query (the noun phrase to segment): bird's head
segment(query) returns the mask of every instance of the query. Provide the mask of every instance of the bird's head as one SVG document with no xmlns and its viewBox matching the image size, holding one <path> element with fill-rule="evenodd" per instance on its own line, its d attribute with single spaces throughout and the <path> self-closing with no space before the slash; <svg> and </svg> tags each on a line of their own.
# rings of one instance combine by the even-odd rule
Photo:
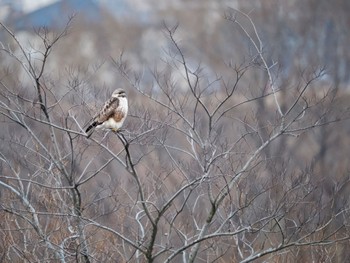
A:
<svg viewBox="0 0 350 263">
<path fill-rule="evenodd" d="M 125 98 L 126 96 L 126 94 L 124 90 L 119 88 L 117 89 L 112 93 L 112 97 L 117 98 L 121 98 L 119 97 Z"/>
</svg>

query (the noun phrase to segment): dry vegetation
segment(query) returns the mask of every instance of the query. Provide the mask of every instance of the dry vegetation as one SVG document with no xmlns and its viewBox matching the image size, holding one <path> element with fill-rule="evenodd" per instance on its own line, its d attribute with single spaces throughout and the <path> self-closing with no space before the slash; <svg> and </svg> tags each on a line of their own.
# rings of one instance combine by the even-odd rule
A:
<svg viewBox="0 0 350 263">
<path fill-rule="evenodd" d="M 159 61 L 141 72 L 134 66 L 136 57 L 142 60 L 142 53 L 122 56 L 113 52 L 124 49 L 125 43 L 134 43 L 128 48 L 137 50 L 137 37 L 124 28 L 124 39 L 116 43 L 105 41 L 113 46 L 111 57 L 104 49 L 96 52 L 101 61 L 85 60 L 78 51 L 65 60 L 64 52 L 72 41 L 76 43 L 83 38 L 83 32 L 68 26 L 60 32 L 37 30 L 31 52 L 5 24 L 1 29 L 6 38 L 1 47 L 0 102 L 0 256 L 3 262 L 277 262 L 340 262 L 349 257 L 348 247 L 350 235 L 348 227 L 349 209 L 348 120 L 348 93 L 325 80 L 325 71 L 312 64 L 300 72 L 298 62 L 293 61 L 288 75 L 279 73 L 278 66 L 265 50 L 258 25 L 247 14 L 230 9 L 215 26 L 225 30 L 216 32 L 211 44 L 219 49 L 220 58 L 206 45 L 197 48 L 195 43 L 186 44 L 186 34 L 179 28 L 170 26 L 162 28 L 167 45 Z M 87 139 L 83 129 L 96 107 L 101 104 L 113 88 L 100 87 L 109 81 L 128 87 L 130 113 L 122 133 L 100 132 Z M 216 42 L 228 38 L 229 27 L 236 40 L 221 50 Z M 92 50 L 102 42 L 97 38 L 92 41 Z M 141 28 L 131 24 L 132 32 L 142 32 Z M 208 51 L 208 55 L 199 62 L 198 55 Z M 113 75 L 108 81 L 102 81 L 111 71 Z M 107 32 L 112 40 L 116 36 Z"/>
</svg>

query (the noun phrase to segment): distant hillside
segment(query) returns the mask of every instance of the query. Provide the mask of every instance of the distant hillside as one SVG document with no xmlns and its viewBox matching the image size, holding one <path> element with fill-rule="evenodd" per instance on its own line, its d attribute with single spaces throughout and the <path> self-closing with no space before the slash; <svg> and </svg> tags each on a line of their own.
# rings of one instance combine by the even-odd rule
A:
<svg viewBox="0 0 350 263">
<path fill-rule="evenodd" d="M 74 14 L 85 18 L 87 22 L 93 22 L 91 23 L 99 22 L 103 17 L 101 9 L 97 4 L 90 0 L 63 0 L 51 4 L 24 15 L 20 15 L 15 19 L 13 24 L 17 30 L 23 30 L 41 27 L 55 28 L 59 28 L 65 25 L 70 17 Z"/>
</svg>

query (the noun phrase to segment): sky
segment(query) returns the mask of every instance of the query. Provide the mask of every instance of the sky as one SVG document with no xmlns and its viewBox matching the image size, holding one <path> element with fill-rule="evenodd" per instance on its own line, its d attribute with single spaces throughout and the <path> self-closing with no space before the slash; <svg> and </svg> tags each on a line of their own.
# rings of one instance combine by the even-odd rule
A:
<svg viewBox="0 0 350 263">
<path fill-rule="evenodd" d="M 59 0 L 22 0 L 23 4 L 22 2 L 23 12 L 26 12 L 24 13 L 30 12 L 41 7 L 52 3 L 57 1 Z"/>
</svg>

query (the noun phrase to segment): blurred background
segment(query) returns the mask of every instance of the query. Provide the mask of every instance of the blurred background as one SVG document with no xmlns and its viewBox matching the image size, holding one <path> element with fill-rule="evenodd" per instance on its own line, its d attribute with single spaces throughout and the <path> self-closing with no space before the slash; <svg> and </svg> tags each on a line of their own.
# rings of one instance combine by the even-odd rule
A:
<svg viewBox="0 0 350 263">
<path fill-rule="evenodd" d="M 169 1 L 143 0 L 63 0 L 59 1 L 51 0 L 1 0 L 0 19 L 16 33 L 20 39 L 25 39 L 28 46 L 33 45 L 35 28 L 45 27 L 51 30 L 58 30 L 66 25 L 70 17 L 74 16 L 70 37 L 65 40 L 57 54 L 56 63 L 52 67 L 59 71 L 64 67 L 78 65 L 82 68 L 108 62 L 110 57 L 118 57 L 122 51 L 126 53 L 133 69 L 142 70 L 145 65 L 150 66 L 160 59 L 169 42 L 163 34 L 164 24 L 171 26 L 179 24 L 179 39 L 193 61 L 204 65 L 209 72 L 220 72 L 225 76 L 225 69 L 221 66 L 225 58 L 243 60 L 247 55 L 247 48 L 250 44 L 246 39 L 237 37 L 231 24 L 224 20 L 225 13 L 230 12 L 230 8 L 236 8 L 252 16 L 262 40 L 267 57 L 279 62 L 276 69 L 282 80 L 297 75 L 307 67 L 326 66 L 325 81 L 333 86 L 346 89 L 349 82 L 350 53 L 346 51 L 349 46 L 349 33 L 350 19 L 348 15 L 350 10 L 350 2 L 345 0 L 326 1 L 307 0 L 303 1 L 289 0 L 267 0 L 263 1 L 247 0 L 223 0 L 219 1 L 205 0 L 183 0 Z M 94 77 L 97 83 L 109 86 L 115 83 L 117 76 L 108 70 L 108 66 L 100 68 Z"/>
<path fill-rule="evenodd" d="M 148 127 L 148 113 L 163 121 L 171 114 L 143 95 L 142 90 L 153 96 L 163 85 L 174 98 L 181 89 L 188 92 L 188 84 L 177 62 L 179 51 L 174 46 L 178 44 L 189 69 L 199 70 L 203 100 L 209 109 L 235 82 L 235 66 L 249 67 L 228 104 L 234 110 L 216 128 L 226 146 L 239 141 L 244 146 L 235 148 L 239 153 L 235 162 L 223 160 L 218 167 L 226 165 L 229 177 L 248 155 L 280 127 L 273 96 L 264 96 L 271 91 L 266 71 L 257 59 L 257 51 L 242 30 L 226 17 L 235 18 L 237 9 L 249 15 L 256 28 L 246 18 L 238 21 L 254 37 L 253 41 L 261 41 L 263 55 L 272 72 L 283 112 L 292 104 L 314 73 L 323 68 L 305 97 L 294 107 L 302 112 L 305 103 L 311 105 L 308 113 L 310 117 L 301 118 L 306 128 L 296 136 L 284 136 L 261 154 L 261 163 L 252 169 L 237 189 L 248 201 L 246 216 L 238 215 L 233 225 L 245 220 L 241 226 L 249 225 L 252 217 L 264 218 L 288 204 L 282 217 L 298 219 L 305 228 L 319 229 L 320 223 L 330 225 L 327 220 L 333 219 L 335 232 L 346 235 L 341 247 L 333 244 L 334 258 L 343 259 L 348 257 L 348 222 L 350 178 L 349 173 L 349 138 L 350 126 L 348 121 L 350 53 L 348 49 L 350 45 L 350 0 L 263 0 L 176 0 L 170 1 L 148 0 L 35 0 L 1 0 L 0 5 L 0 21 L 15 34 L 16 40 L 5 30 L 1 29 L 0 75 L 2 90 L 9 89 L 1 95 L 4 105 L 10 104 L 5 94 L 10 90 L 18 106 L 25 114 L 33 112 L 34 120 L 40 115 L 33 78 L 24 70 L 26 63 L 23 53 L 27 54 L 33 66 L 39 68 L 42 63 L 45 38 L 52 39 L 68 27 L 67 33 L 54 46 L 46 63 L 41 85 L 54 102 L 52 108 L 53 122 L 65 128 L 64 117 L 78 116 L 80 126 L 84 125 L 115 88 L 120 85 L 126 89 L 129 97 L 130 113 L 125 125 L 126 129 L 135 130 Z M 130 209 L 136 204 L 133 199 L 126 201 L 125 189 L 133 189 L 136 200 L 138 196 L 134 181 L 117 163 L 113 163 L 83 186 L 83 202 L 98 204 L 83 211 L 88 216 L 99 214 L 104 222 L 119 222 L 125 207 L 125 223 L 132 231 L 137 228 L 139 221 L 129 222 Z M 183 183 L 179 171 L 164 172 L 171 168 L 164 152 L 155 146 L 145 157 L 140 170 L 143 182 L 149 181 L 150 189 L 157 189 L 152 197 L 159 203 L 162 196 L 170 195 Z M 13 122 L 8 122 L 6 106 L 0 132 L 0 152 L 16 163 L 22 158 L 23 150 L 13 150 L 14 142 L 23 140 L 24 148 L 30 147 L 24 139 L 33 136 Z M 86 171 L 87 156 L 101 168 L 107 160 L 101 148 L 94 148 L 84 136 L 79 136 L 72 170 L 79 176 Z M 285 261 L 281 252 L 281 262 L 330 262 L 324 259 L 330 254 L 327 246 L 318 258 L 309 255 L 309 247 L 305 247 L 305 258 L 294 252 L 296 260 Z M 115 62 L 122 54 L 127 64 L 125 71 L 140 81 L 134 86 L 123 77 Z M 37 159 L 35 145 L 31 151 L 35 165 L 24 163 L 19 166 L 24 177 L 37 173 Z M 33 122 L 32 127 L 41 135 L 43 145 L 50 145 L 49 137 L 42 124 Z M 206 199 L 192 212 L 204 221 L 203 207 L 210 208 L 212 204 Z M 56 172 L 42 164 L 43 175 L 34 180 L 44 181 Z M 168 134 L 168 141 L 176 146 L 188 143 L 182 134 L 182 140 Z M 301 227 L 288 225 L 289 220 L 286 225 L 292 240 Z M 45 204 L 45 209 L 60 210 L 66 202 L 57 201 L 58 205 Z M 181 108 L 192 117 L 194 102 L 186 99 L 188 108 Z M 99 201 L 105 190 L 107 198 L 117 196 L 104 206 Z M 257 133 L 241 142 L 238 138 L 256 128 Z M 254 245 L 258 248 L 265 246 L 265 232 L 261 230 L 262 239 Z M 199 166 L 189 163 L 191 175 L 197 176 Z M 204 127 L 206 112 L 195 111 Z M 68 140 L 62 131 L 57 131 L 63 146 Z M 207 195 L 208 190 L 200 185 L 197 196 Z M 179 219 L 179 230 L 188 219 L 188 213 L 184 211 L 184 220 Z M 117 153 L 122 145 L 111 143 L 110 147 Z M 169 31 L 176 27 L 175 42 L 169 36 Z M 137 147 L 148 149 L 152 144 L 146 141 Z M 315 128 L 313 119 L 320 120 L 323 125 Z M 108 246 L 101 246 L 101 256 L 107 250 Z M 187 207 L 192 208 L 196 202 L 190 200 Z M 135 147 L 135 156 L 144 152 Z M 228 200 L 223 209 L 235 203 Z M 327 240 L 327 228 L 321 237 Z M 318 254 L 318 247 L 314 246 L 313 251 Z M 251 100 L 248 106 L 241 102 Z M 157 192 L 164 182 L 161 194 Z M 253 34 L 255 28 L 260 38 Z M 208 94 L 216 96 L 212 101 Z M 74 124 L 71 130 L 79 130 Z M 188 226 L 189 232 L 196 227 Z M 310 211 L 315 215 L 305 216 Z M 169 132 L 164 128 L 164 136 Z M 273 222 L 271 233 L 275 231 Z M 154 138 L 162 137 L 155 133 Z"/>
</svg>

